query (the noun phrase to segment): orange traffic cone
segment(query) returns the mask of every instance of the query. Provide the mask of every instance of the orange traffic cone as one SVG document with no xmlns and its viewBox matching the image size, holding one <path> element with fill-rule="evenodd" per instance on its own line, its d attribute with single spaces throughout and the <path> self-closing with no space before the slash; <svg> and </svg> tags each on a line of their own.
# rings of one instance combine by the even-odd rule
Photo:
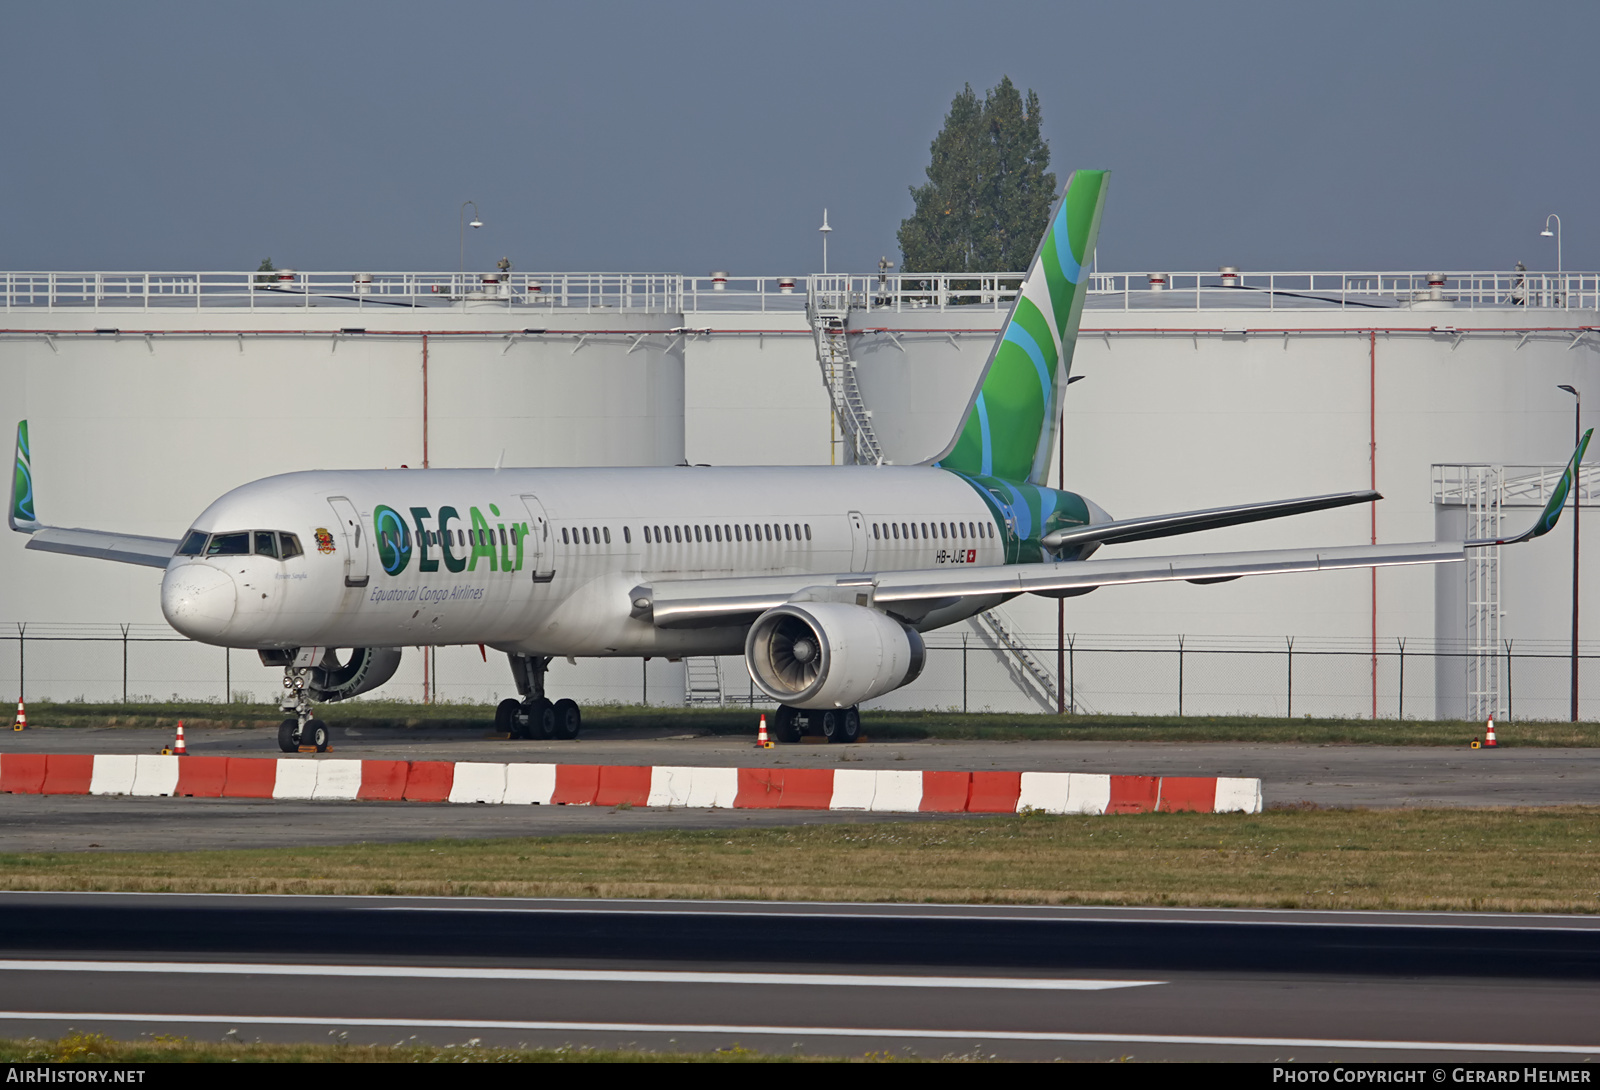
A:
<svg viewBox="0 0 1600 1090">
<path fill-rule="evenodd" d="M 172 754 L 176 756 L 186 756 L 187 752 L 184 734 L 183 722 L 180 720 L 177 725 L 175 742 L 172 748 Z"/>
<path fill-rule="evenodd" d="M 1483 748 L 1497 748 L 1494 720 L 1491 716 L 1487 722 L 1485 739 L 1483 744 Z"/>
<path fill-rule="evenodd" d="M 764 712 L 760 718 L 756 747 L 765 749 L 772 748 L 774 744 L 770 739 L 767 731 L 766 718 Z"/>
<path fill-rule="evenodd" d="M 16 717 L 13 727 L 14 731 L 22 731 L 27 729 L 27 722 L 24 702 L 19 699 Z"/>
</svg>

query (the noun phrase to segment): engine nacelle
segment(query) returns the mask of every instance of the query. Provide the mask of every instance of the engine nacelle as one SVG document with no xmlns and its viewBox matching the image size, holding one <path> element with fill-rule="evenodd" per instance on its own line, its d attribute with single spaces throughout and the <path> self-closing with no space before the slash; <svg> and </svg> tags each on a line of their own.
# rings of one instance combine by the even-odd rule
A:
<svg viewBox="0 0 1600 1090">
<path fill-rule="evenodd" d="M 336 649 L 328 649 L 318 664 L 310 669 L 307 690 L 313 699 L 320 702 L 333 702 L 349 698 L 372 690 L 387 682 L 396 672 L 401 660 L 402 650 L 398 648 L 355 648 L 350 651 L 349 660 L 341 665 Z"/>
<path fill-rule="evenodd" d="M 805 709 L 845 708 L 908 684 L 919 676 L 927 658 L 920 634 L 883 613 L 867 607 L 841 603 L 809 602 L 780 605 L 761 615 L 748 632 L 745 649 L 747 665 L 755 685 L 768 696 L 788 706 Z"/>
</svg>

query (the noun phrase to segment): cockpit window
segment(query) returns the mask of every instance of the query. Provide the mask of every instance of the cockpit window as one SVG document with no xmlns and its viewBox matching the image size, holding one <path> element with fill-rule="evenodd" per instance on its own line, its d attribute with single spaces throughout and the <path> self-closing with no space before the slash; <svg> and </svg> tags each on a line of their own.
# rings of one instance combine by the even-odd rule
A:
<svg viewBox="0 0 1600 1090">
<path fill-rule="evenodd" d="M 278 552 L 276 534 L 270 531 L 254 531 L 254 554 L 278 558 Z"/>
<path fill-rule="evenodd" d="M 281 545 L 281 559 L 285 560 L 302 555 L 303 551 L 297 536 L 287 532 L 279 532 L 279 538 Z"/>
<path fill-rule="evenodd" d="M 205 531 L 192 530 L 178 548 L 176 555 L 183 556 L 197 556 L 203 554 L 208 535 Z"/>
<path fill-rule="evenodd" d="M 250 532 L 237 532 L 213 535 L 204 555 L 211 556 L 225 556 L 248 555 L 250 551 Z"/>
</svg>

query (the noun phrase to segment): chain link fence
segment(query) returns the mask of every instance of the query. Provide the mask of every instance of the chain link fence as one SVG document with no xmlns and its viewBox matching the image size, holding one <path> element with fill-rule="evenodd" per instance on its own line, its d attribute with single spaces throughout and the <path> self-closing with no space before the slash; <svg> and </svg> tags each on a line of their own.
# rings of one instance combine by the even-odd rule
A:
<svg viewBox="0 0 1600 1090">
<path fill-rule="evenodd" d="M 926 667 L 915 683 L 872 702 L 875 708 L 1054 714 L 1058 701 L 1075 714 L 1452 719 L 1468 718 L 1468 651 L 1437 640 L 1387 640 L 1374 656 L 1370 644 L 1333 640 L 1069 635 L 1058 647 L 1055 635 L 1019 634 L 1011 646 L 983 634 L 948 631 L 929 637 Z M 29 623 L 0 628 L 0 694 L 33 700 L 137 703 L 176 701 L 275 703 L 281 692 L 282 669 L 263 667 L 255 653 L 196 644 L 159 625 L 58 625 Z M 373 696 L 382 699 L 488 704 L 516 693 L 503 656 L 474 646 L 431 648 L 427 656 L 409 650 L 399 674 Z M 587 703 L 678 705 L 685 703 L 684 667 L 661 659 L 556 660 L 551 664 L 550 691 Z M 1570 716 L 1571 649 L 1555 641 L 1523 644 L 1511 640 L 1494 659 L 1499 691 L 1491 696 L 1499 718 L 1563 720 Z M 751 684 L 741 656 L 721 657 L 722 704 L 765 706 L 773 703 Z M 1580 648 L 1580 690 L 1594 696 L 1579 708 L 1586 720 L 1600 714 L 1599 646 Z"/>
</svg>

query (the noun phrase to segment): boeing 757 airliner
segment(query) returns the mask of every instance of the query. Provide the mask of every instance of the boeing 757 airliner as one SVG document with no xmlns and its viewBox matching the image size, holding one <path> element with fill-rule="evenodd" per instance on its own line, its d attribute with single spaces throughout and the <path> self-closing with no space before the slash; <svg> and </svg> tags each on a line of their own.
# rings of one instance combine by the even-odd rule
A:
<svg viewBox="0 0 1600 1090">
<path fill-rule="evenodd" d="M 922 465 L 777 468 L 470 469 L 307 471 L 242 485 L 213 502 L 178 540 L 46 526 L 36 516 L 26 421 L 19 424 L 10 527 L 32 535 L 26 547 L 163 568 L 162 612 L 176 631 L 204 643 L 257 650 L 264 663 L 285 669 L 281 747 L 326 746 L 327 732 L 313 706 L 372 691 L 395 674 L 404 646 L 484 644 L 507 655 L 521 698 L 501 702 L 496 723 L 518 737 L 573 738 L 581 727 L 579 706 L 546 698 L 546 670 L 553 657 L 743 655 L 755 686 L 779 704 L 775 733 L 786 742 L 813 724 L 833 742 L 860 736 L 859 703 L 913 682 L 924 665 L 923 632 L 955 623 L 1025 592 L 1062 598 L 1110 585 L 1174 580 L 1207 583 L 1260 574 L 1461 561 L 1466 549 L 1539 537 L 1556 524 L 1590 433 L 1585 435 L 1545 510 L 1527 533 L 1508 539 L 1091 560 L 1101 547 L 1378 500 L 1377 492 L 1360 491 L 1116 521 L 1083 496 L 1045 486 L 1087 285 L 1083 264 L 1094 251 L 1109 174 L 1081 169 L 1071 175 L 955 434 L 939 456 Z"/>
</svg>

